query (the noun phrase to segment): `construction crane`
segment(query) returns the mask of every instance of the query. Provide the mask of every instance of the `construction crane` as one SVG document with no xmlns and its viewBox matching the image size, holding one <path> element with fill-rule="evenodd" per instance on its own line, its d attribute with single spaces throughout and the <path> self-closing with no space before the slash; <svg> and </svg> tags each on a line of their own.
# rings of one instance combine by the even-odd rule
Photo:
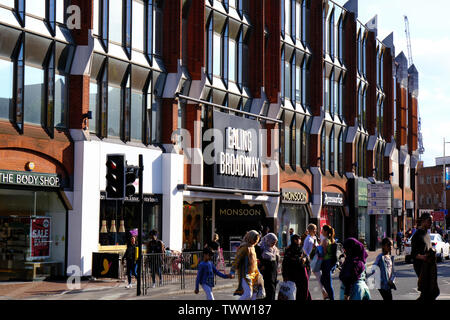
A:
<svg viewBox="0 0 450 320">
<path fill-rule="evenodd" d="M 406 15 L 404 15 L 405 29 L 406 38 L 407 42 L 408 58 L 408 64 L 409 64 L 408 68 L 412 65 L 413 65 L 412 55 L 411 44 L 409 28 L 409 23 L 408 19 Z M 419 160 L 421 160 L 421 155 L 424 154 L 425 148 L 424 150 L 423 143 L 423 139 L 421 129 L 421 119 L 419 111 L 418 114 L 418 144 Z"/>
<path fill-rule="evenodd" d="M 406 15 L 404 15 L 405 26 L 405 30 L 407 43 L 408 57 L 408 61 L 410 67 L 413 64 L 412 55 L 411 45 L 409 27 L 409 23 L 408 19 Z"/>
</svg>

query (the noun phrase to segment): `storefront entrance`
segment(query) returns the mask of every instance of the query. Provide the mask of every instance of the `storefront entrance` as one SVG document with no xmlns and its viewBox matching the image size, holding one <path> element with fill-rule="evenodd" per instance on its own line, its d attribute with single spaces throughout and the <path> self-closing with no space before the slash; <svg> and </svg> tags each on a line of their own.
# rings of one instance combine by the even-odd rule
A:
<svg viewBox="0 0 450 320">
<path fill-rule="evenodd" d="M 233 245 L 236 245 L 244 236 L 249 230 L 255 230 L 262 233 L 264 228 L 268 226 L 270 227 L 270 223 L 266 217 L 264 209 L 262 205 L 256 204 L 251 206 L 240 201 L 234 201 L 216 200 L 215 205 L 215 230 L 221 239 L 220 243 L 224 251 L 230 251 Z"/>
<path fill-rule="evenodd" d="M 58 193 L 53 190 L 38 190 L 6 189 L 0 188 L 0 281 L 17 280 L 31 280 L 53 276 L 63 276 L 66 265 L 67 243 L 67 209 Z"/>
</svg>

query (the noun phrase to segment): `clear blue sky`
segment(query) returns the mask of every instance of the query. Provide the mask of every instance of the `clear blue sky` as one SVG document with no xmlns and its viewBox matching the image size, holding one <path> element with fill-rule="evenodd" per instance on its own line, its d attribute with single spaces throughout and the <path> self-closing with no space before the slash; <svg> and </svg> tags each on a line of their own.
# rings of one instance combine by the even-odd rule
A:
<svg viewBox="0 0 450 320">
<path fill-rule="evenodd" d="M 408 57 L 404 20 L 403 15 L 408 16 L 409 23 L 413 62 L 419 73 L 419 111 L 422 121 L 422 132 L 425 151 L 422 157 L 425 166 L 435 166 L 435 157 L 443 156 L 443 138 L 450 142 L 450 80 L 449 76 L 450 72 L 450 19 L 448 15 L 450 7 L 450 1 L 444 0 L 425 1 L 421 0 L 360 0 L 358 8 L 358 19 L 365 24 L 376 15 L 378 16 L 378 38 L 381 40 L 394 31 L 394 42 L 397 56 L 402 50 Z M 446 145 L 446 155 L 450 155 L 450 144 Z M 340 5 L 346 4 L 347 0 L 335 0 Z"/>
</svg>

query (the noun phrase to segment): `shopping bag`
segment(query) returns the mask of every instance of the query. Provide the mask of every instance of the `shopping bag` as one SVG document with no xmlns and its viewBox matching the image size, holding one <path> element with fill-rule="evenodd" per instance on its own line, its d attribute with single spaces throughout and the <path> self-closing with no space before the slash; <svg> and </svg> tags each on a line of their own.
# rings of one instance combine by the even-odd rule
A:
<svg viewBox="0 0 450 320">
<path fill-rule="evenodd" d="M 284 281 L 279 283 L 278 296 L 278 300 L 295 300 L 296 294 L 296 286 L 294 282 L 290 281 Z"/>
<path fill-rule="evenodd" d="M 310 263 L 310 267 L 312 272 L 319 272 L 321 267 L 321 265 L 323 258 L 320 257 L 318 251 L 314 256 Z"/>
<path fill-rule="evenodd" d="M 256 286 L 256 299 L 263 299 L 266 297 L 266 293 L 265 290 L 263 277 L 260 275 L 258 275 L 258 278 Z"/>
</svg>

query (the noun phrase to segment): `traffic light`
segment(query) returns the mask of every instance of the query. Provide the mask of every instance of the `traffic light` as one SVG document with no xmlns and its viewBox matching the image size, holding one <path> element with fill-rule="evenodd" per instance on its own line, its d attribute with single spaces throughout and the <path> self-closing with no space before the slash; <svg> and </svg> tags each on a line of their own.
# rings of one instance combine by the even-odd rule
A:
<svg viewBox="0 0 450 320">
<path fill-rule="evenodd" d="M 122 154 L 107 154 L 107 160 L 106 164 L 107 168 L 106 177 L 106 199 L 123 199 L 125 196 L 125 156 Z"/>
<path fill-rule="evenodd" d="M 125 192 L 126 198 L 135 194 L 136 190 L 133 184 L 138 178 L 139 170 L 139 168 L 134 166 L 127 166 L 126 168 L 125 181 Z"/>
</svg>

